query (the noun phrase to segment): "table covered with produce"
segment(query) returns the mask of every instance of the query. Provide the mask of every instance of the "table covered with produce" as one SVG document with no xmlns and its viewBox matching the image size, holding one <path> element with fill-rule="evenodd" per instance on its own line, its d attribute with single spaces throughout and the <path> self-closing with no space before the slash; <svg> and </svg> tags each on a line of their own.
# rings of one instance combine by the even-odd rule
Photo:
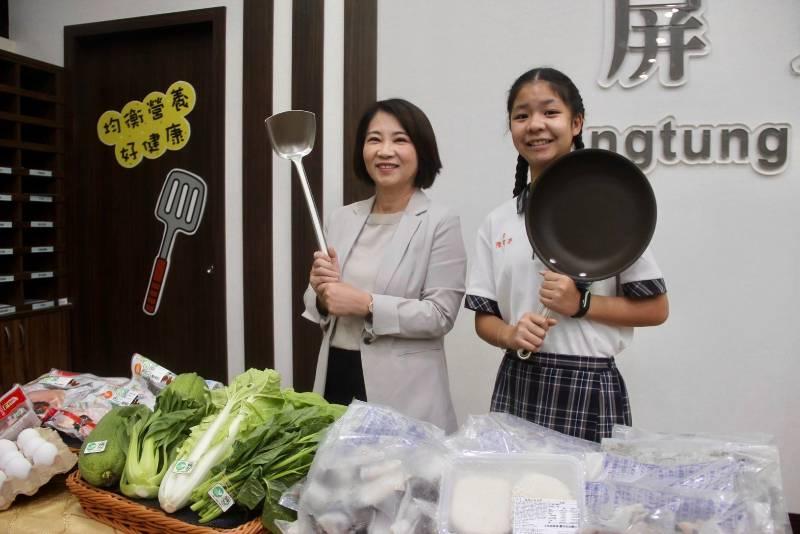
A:
<svg viewBox="0 0 800 534">
<path fill-rule="evenodd" d="M 250 369 L 224 385 L 190 373 L 176 375 L 140 355 L 133 355 L 130 378 L 107 378 L 55 370 L 30 383 L 13 388 L 0 403 L 0 530 L 11 532 L 135 532 L 333 534 L 452 534 L 681 533 L 702 534 L 791 532 L 783 498 L 778 450 L 769 435 L 665 434 L 620 426 L 601 445 L 570 437 L 515 417 L 497 413 L 469 416 L 453 435 L 379 405 L 355 401 L 348 407 L 330 404 L 318 395 L 282 387 L 277 371 Z"/>
</svg>

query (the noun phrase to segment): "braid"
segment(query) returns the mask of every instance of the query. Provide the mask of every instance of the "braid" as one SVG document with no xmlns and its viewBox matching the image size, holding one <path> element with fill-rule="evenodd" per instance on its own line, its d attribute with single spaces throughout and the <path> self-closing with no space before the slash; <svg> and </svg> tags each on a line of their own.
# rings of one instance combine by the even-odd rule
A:
<svg viewBox="0 0 800 534">
<path fill-rule="evenodd" d="M 582 129 L 573 139 L 573 143 L 575 147 L 575 149 L 581 149 L 585 148 L 584 142 L 582 138 Z"/>
<path fill-rule="evenodd" d="M 520 155 L 517 159 L 515 178 L 515 184 L 513 192 L 513 196 L 515 197 L 521 194 L 527 184 L 528 178 L 529 163 Z"/>
</svg>

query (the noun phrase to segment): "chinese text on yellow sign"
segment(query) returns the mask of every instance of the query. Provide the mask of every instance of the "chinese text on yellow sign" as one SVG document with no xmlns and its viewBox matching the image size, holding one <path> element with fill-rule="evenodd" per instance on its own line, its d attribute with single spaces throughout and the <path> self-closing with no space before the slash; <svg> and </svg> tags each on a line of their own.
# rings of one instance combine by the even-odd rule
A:
<svg viewBox="0 0 800 534">
<path fill-rule="evenodd" d="M 163 155 L 166 150 L 179 150 L 185 146 L 190 136 L 190 125 L 185 116 L 194 108 L 196 101 L 196 94 L 192 85 L 184 81 L 176 81 L 163 93 L 156 91 L 149 94 L 141 101 L 131 101 L 124 106 L 121 111 L 110 110 L 103 113 L 98 120 L 97 127 L 98 136 L 103 143 L 114 147 L 116 158 L 119 164 L 126 168 L 132 168 L 139 164 L 143 157 L 155 159 Z"/>
</svg>

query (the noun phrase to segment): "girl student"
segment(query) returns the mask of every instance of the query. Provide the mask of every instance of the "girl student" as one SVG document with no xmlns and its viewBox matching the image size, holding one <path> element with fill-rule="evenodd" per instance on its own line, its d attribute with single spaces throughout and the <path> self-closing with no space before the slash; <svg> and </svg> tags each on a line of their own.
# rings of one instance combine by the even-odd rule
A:
<svg viewBox="0 0 800 534">
<path fill-rule="evenodd" d="M 304 296 L 305 317 L 320 324 L 323 332 L 314 389 L 330 401 L 348 405 L 353 398 L 389 406 L 404 414 L 433 423 L 449 432 L 456 429 L 456 418 L 451 399 L 443 340 L 458 315 L 465 288 L 466 256 L 458 216 L 421 192 L 432 185 L 441 166 L 435 135 L 428 118 L 417 106 L 401 98 L 376 102 L 364 113 L 357 128 L 353 159 L 356 177 L 375 186 L 375 196 L 333 211 L 327 226 L 328 254 L 315 252 L 308 288 Z"/>
<path fill-rule="evenodd" d="M 649 247 L 637 262 L 617 277 L 596 282 L 588 289 L 576 286 L 571 278 L 548 270 L 539 258 L 532 259 L 533 251 L 526 235 L 524 218 L 525 200 L 530 189 L 528 180 L 535 181 L 544 169 L 564 154 L 583 148 L 584 105 L 578 90 L 567 76 L 552 68 L 536 68 L 522 74 L 512 85 L 507 98 L 508 125 L 518 154 L 513 197 L 489 213 L 478 232 L 475 257 L 468 280 L 465 306 L 475 311 L 475 331 L 485 342 L 505 350 L 492 393 L 491 410 L 509 413 L 569 435 L 595 441 L 610 435 L 614 424 L 631 424 L 631 413 L 626 387 L 613 359 L 632 339 L 633 327 L 663 324 L 669 313 L 664 279 Z M 535 352 L 527 361 L 517 357 L 518 350 Z M 550 319 L 537 313 L 542 302 L 550 311 Z"/>
</svg>

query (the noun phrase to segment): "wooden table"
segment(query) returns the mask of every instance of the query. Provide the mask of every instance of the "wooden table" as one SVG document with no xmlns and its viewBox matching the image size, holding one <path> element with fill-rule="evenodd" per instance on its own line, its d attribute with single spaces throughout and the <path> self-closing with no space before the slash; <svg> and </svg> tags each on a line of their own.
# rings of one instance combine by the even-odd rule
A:
<svg viewBox="0 0 800 534">
<path fill-rule="evenodd" d="M 0 512 L 0 533 L 7 534 L 121 534 L 123 532 L 87 517 L 84 513 L 78 501 L 68 490 L 65 483 L 66 475 L 58 475 L 32 496 L 19 495 L 8 509 Z"/>
</svg>

